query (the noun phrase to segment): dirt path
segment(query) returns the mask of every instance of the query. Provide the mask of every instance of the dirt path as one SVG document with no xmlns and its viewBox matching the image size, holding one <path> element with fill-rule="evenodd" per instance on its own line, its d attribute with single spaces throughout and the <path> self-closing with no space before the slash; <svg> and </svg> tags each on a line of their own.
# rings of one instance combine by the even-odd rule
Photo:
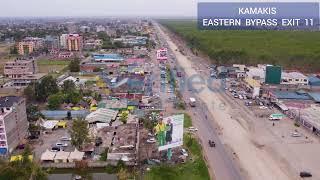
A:
<svg viewBox="0 0 320 180">
<path fill-rule="evenodd" d="M 228 103 L 225 105 L 225 109 L 218 108 L 218 105 L 222 103 L 221 97 L 217 92 L 213 92 L 208 89 L 207 86 L 201 86 L 205 89 L 198 93 L 198 97 L 206 104 L 210 112 L 215 119 L 214 119 L 222 129 L 223 136 L 222 137 L 222 141 L 228 145 L 235 152 L 242 167 L 248 175 L 248 179 L 258 180 L 289 180 L 293 179 L 286 174 L 289 174 L 279 167 L 279 164 L 272 157 L 269 153 L 262 149 L 257 146 L 252 139 L 251 134 L 247 130 L 247 128 L 238 122 L 245 122 L 241 116 L 237 117 L 238 120 L 232 118 L 233 110 Z M 180 65 L 185 71 L 187 76 L 198 74 L 196 70 L 192 66 L 192 62 L 186 56 L 182 54 L 178 51 L 174 51 L 179 48 L 171 40 L 168 35 L 161 31 L 160 31 L 164 36 L 169 46 L 175 54 L 177 60 Z"/>
</svg>

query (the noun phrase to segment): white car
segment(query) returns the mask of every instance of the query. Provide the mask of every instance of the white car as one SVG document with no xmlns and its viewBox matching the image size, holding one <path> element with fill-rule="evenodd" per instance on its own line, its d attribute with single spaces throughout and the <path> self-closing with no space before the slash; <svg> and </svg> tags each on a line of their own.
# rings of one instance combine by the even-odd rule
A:
<svg viewBox="0 0 320 180">
<path fill-rule="evenodd" d="M 261 106 L 258 108 L 263 109 L 267 109 L 269 108 L 265 106 Z"/>
<path fill-rule="evenodd" d="M 300 135 L 298 132 L 294 132 L 290 135 L 293 137 L 301 137 L 301 133 Z"/>
<path fill-rule="evenodd" d="M 181 154 L 184 156 L 188 157 L 188 154 L 186 150 L 185 149 L 181 149 Z"/>
<path fill-rule="evenodd" d="M 147 140 L 147 143 L 155 143 L 156 141 L 156 139 L 155 138 L 151 138 Z"/>
<path fill-rule="evenodd" d="M 67 143 L 57 142 L 55 145 L 58 147 L 67 147 L 69 145 Z"/>
<path fill-rule="evenodd" d="M 188 130 L 192 132 L 198 131 L 198 129 L 194 127 L 189 127 Z"/>
<path fill-rule="evenodd" d="M 59 139 L 62 141 L 71 141 L 71 137 L 64 136 Z"/>
</svg>

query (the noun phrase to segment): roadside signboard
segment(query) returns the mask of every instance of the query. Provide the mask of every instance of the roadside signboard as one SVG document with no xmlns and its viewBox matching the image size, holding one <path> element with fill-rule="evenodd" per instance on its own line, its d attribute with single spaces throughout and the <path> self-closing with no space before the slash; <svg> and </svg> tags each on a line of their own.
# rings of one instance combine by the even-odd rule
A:
<svg viewBox="0 0 320 180">
<path fill-rule="evenodd" d="M 183 131 L 184 115 L 182 114 L 178 114 L 180 115 L 175 115 L 168 117 L 165 118 L 156 125 L 155 129 L 157 137 L 158 149 L 160 151 L 161 151 L 180 146 L 184 145 L 183 144 Z"/>
</svg>

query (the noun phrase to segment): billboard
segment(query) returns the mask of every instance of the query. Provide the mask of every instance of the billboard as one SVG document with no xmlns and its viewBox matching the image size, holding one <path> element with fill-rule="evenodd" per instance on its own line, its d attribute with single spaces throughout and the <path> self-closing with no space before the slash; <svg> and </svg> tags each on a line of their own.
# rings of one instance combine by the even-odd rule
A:
<svg viewBox="0 0 320 180">
<path fill-rule="evenodd" d="M 167 48 L 162 48 L 158 50 L 157 49 L 156 57 L 157 55 L 157 60 L 167 60 Z"/>
<path fill-rule="evenodd" d="M 156 137 L 157 135 L 158 150 L 161 151 L 176 147 L 183 145 L 183 132 L 184 114 L 178 114 L 180 115 L 175 115 L 167 117 L 159 121 L 155 127 Z"/>
</svg>

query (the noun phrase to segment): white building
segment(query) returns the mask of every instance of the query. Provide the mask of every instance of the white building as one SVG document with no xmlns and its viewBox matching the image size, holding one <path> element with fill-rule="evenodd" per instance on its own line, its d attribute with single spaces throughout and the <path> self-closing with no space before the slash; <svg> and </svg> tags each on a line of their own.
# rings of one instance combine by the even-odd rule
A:
<svg viewBox="0 0 320 180">
<path fill-rule="evenodd" d="M 106 31 L 106 28 L 104 26 L 100 25 L 98 26 L 96 26 L 96 32 L 102 32 Z"/>
<path fill-rule="evenodd" d="M 264 83 L 265 82 L 265 78 L 266 74 L 265 68 L 261 67 L 250 67 L 246 68 L 249 70 L 246 73 L 247 78 L 257 80 L 261 83 Z"/>
<path fill-rule="evenodd" d="M 26 112 L 26 107 L 24 98 L 16 96 L 7 96 L 0 98 L 0 154 L 5 155 L 3 154 L 11 153 L 18 145 L 23 143 L 23 142 L 27 136 L 28 128 L 28 124 Z"/>
<path fill-rule="evenodd" d="M 288 73 L 286 72 L 282 72 L 281 79 L 281 84 L 296 85 L 308 85 L 308 77 L 303 74 L 299 72 L 292 72 Z"/>
<path fill-rule="evenodd" d="M 62 34 L 60 37 L 60 47 L 64 49 L 68 48 L 67 47 L 67 40 L 68 34 Z"/>
</svg>

